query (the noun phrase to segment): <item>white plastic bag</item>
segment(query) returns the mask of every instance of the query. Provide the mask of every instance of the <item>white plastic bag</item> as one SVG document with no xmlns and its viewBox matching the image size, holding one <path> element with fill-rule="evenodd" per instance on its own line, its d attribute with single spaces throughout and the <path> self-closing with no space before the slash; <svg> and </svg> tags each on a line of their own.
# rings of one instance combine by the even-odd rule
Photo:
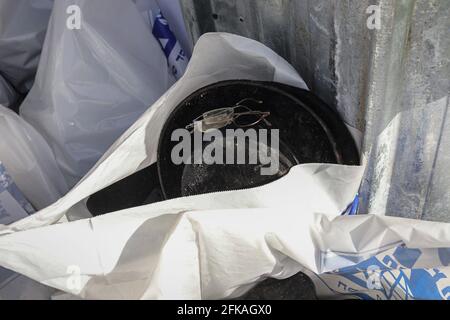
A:
<svg viewBox="0 0 450 320">
<path fill-rule="evenodd" d="M 46 226 L 60 220 L 64 215 L 78 210 L 83 199 L 113 183 L 155 162 L 158 137 L 165 120 L 177 103 L 195 90 L 211 83 L 235 78 L 257 80 L 277 81 L 305 88 L 305 84 L 292 67 L 272 51 L 258 42 L 236 36 L 225 34 L 208 34 L 198 41 L 194 57 L 185 76 L 132 126 L 111 148 L 84 179 L 60 201 L 28 218 L 9 226 L 4 226 L 2 232 L 6 236 L 0 237 L 0 264 L 54 287 L 62 286 L 62 291 L 70 291 L 65 287 L 67 266 L 64 260 L 74 258 L 73 263 L 78 264 L 83 268 L 82 273 L 87 272 L 81 262 L 91 260 L 94 264 L 99 260 L 90 256 L 91 250 L 96 250 L 96 244 L 73 224 L 61 224 L 68 228 L 66 236 L 56 235 Z M 265 196 L 255 198 L 234 196 L 235 203 L 226 196 L 223 200 L 213 197 L 201 197 L 194 201 L 188 197 L 180 205 L 183 210 L 198 208 L 230 207 L 244 207 L 275 206 L 278 202 L 278 194 L 269 188 L 265 193 L 254 193 Z M 37 264 L 21 263 L 19 256 L 30 256 L 12 244 L 8 254 L 2 246 L 16 235 L 15 231 L 29 229 L 24 233 L 26 238 L 33 242 L 36 235 L 43 241 L 54 242 L 43 244 L 48 250 L 58 271 L 48 265 L 36 269 Z M 105 227 L 109 235 L 104 238 L 107 242 L 110 236 L 117 232 L 118 238 L 110 243 L 111 247 L 106 255 L 112 257 L 111 264 L 122 246 L 119 242 L 125 241 L 132 231 L 142 223 L 141 218 L 132 218 L 134 222 L 108 215 L 115 221 Z M 345 179 L 338 178 L 337 182 L 347 181 L 348 191 L 344 197 L 328 202 L 315 202 L 324 204 L 323 209 L 331 212 L 342 210 L 353 197 L 359 182 L 360 168 L 351 169 L 337 168 L 339 177 L 344 175 Z M 330 170 L 323 170 L 324 175 L 313 177 L 315 187 L 309 186 L 310 193 L 304 195 L 309 198 L 324 195 L 320 187 Z M 150 210 L 143 208 L 149 218 L 172 210 L 171 206 L 177 202 L 164 202 Z M 309 176 L 309 169 L 302 170 L 288 182 L 303 181 Z M 170 294 L 164 289 L 166 297 L 185 296 L 192 289 L 187 287 L 176 294 L 172 289 Z M 77 233 L 77 245 L 68 244 L 54 239 L 68 238 Z M 285 204 L 298 200 L 298 190 L 292 188 L 294 194 L 287 197 Z M 39 247 L 39 254 L 34 257 L 39 260 L 48 255 L 42 252 L 39 240 L 35 249 Z M 155 226 L 159 231 L 154 234 L 165 239 L 165 229 Z M 189 249 L 185 251 L 185 258 L 195 258 L 196 254 Z M 139 263 L 138 268 L 154 268 L 153 264 Z M 88 296 L 97 297 L 105 297 L 104 293 L 95 291 Z M 130 257 L 138 257 L 143 251 L 130 252 Z M 138 289 L 135 293 L 121 296 L 130 298 L 140 294 Z M 103 271 L 93 265 L 92 275 Z M 144 244 L 146 251 L 151 254 L 152 249 Z M 172 274 L 173 279 L 180 279 L 180 275 Z M 190 296 L 198 296 L 198 292 L 190 292 Z M 151 286 L 158 286 L 159 279 Z M 147 236 L 152 236 L 153 232 L 148 232 Z M 41 272 L 38 277 L 34 271 Z M 55 274 L 62 273 L 62 278 Z M 194 272 L 191 276 L 198 277 Z M 194 247 L 196 242 L 190 242 Z M 98 252 L 104 252 L 100 247 Z M 82 220 L 83 224 L 89 220 Z M 14 240 L 9 244 L 18 242 Z M 47 281 L 43 279 L 55 279 Z M 141 283 L 146 286 L 146 282 Z"/>
<path fill-rule="evenodd" d="M 177 104 L 196 90 L 213 83 L 226 80 L 237 79 L 242 79 L 279 82 L 306 89 L 308 87 L 292 66 L 274 52 L 259 42 L 226 33 L 209 33 L 201 37 L 197 43 L 186 74 L 152 106 L 118 139 L 89 172 L 61 201 L 42 211 L 28 218 L 18 222 L 13 226 L 14 230 L 22 230 L 51 224 L 58 221 L 75 206 L 91 195 L 120 180 L 156 162 L 158 139 L 165 121 Z M 2 232 L 9 232 L 9 227 Z M 78 206 L 75 210 L 80 210 Z"/>
<path fill-rule="evenodd" d="M 138 2 L 142 2 L 155 1 L 158 5 L 163 13 L 165 17 L 168 21 L 171 29 L 174 33 L 177 39 L 181 43 L 181 47 L 186 50 L 188 57 L 190 57 L 193 45 L 192 46 L 192 41 L 189 36 L 187 31 L 185 22 L 179 0 L 135 0 Z"/>
<path fill-rule="evenodd" d="M 98 0 L 94 1 L 72 0 L 55 1 L 55 3 L 34 86 L 21 107 L 21 115 L 39 131 L 49 143 L 55 155 L 57 162 L 71 187 L 89 170 L 110 146 L 153 103 L 173 84 L 174 80 L 169 73 L 166 59 L 159 45 L 132 0 Z M 80 30 L 67 28 L 66 23 L 69 16 L 66 12 L 67 8 L 74 5 L 79 6 L 81 14 Z"/>
<path fill-rule="evenodd" d="M 14 182 L 18 181 L 19 189 L 12 189 L 12 193 L 5 192 L 0 184 L 0 210 L 5 208 L 7 212 L 0 212 L 7 215 L 6 220 L 10 223 L 34 211 L 33 208 L 28 208 L 29 204 L 27 200 L 31 201 L 36 209 L 41 209 L 56 201 L 68 191 L 65 181 L 57 166 L 50 149 L 41 136 L 28 124 L 11 111 L 0 105 L 0 183 L 6 183 L 2 179 L 4 174 L 2 160 L 9 167 L 8 171 L 13 177 Z M 24 276 L 0 267 L 0 300 L 8 299 L 49 299 L 54 290 Z M 7 208 L 4 201 L 11 197 Z M 21 190 L 26 194 L 27 199 L 22 198 Z M 11 201 L 16 201 L 17 206 L 11 205 Z M 13 212 L 7 211 L 18 208 Z"/>
<path fill-rule="evenodd" d="M 34 80 L 45 35 L 53 4 L 53 0 L 0 0 L 0 73 L 13 85 L 16 90 L 22 94 L 26 93 L 30 90 Z"/>
<path fill-rule="evenodd" d="M 180 42 L 182 48 L 186 50 L 187 57 L 190 57 L 192 52 L 193 45 L 187 31 L 186 26 L 181 7 L 179 0 L 133 0 L 136 4 L 138 8 L 141 13 L 146 12 L 149 10 L 154 10 L 156 5 L 156 8 L 161 10 L 164 16 L 167 20 L 169 24 L 171 29 L 175 35 L 176 39 Z M 146 18 L 147 23 L 151 23 L 150 19 Z"/>
<path fill-rule="evenodd" d="M 390 298 L 389 290 L 403 290 L 396 284 L 409 280 L 424 285 L 422 290 L 414 290 L 416 298 L 437 297 L 427 292 L 444 296 L 448 290 L 450 257 L 444 249 L 450 247 L 450 224 L 411 220 L 381 216 L 338 216 L 354 198 L 363 174 L 364 167 L 321 164 L 307 164 L 294 167 L 286 176 L 268 185 L 252 189 L 209 194 L 177 199 L 125 210 L 90 219 L 52 225 L 68 214 L 78 211 L 86 198 L 109 185 L 155 162 L 158 138 L 165 120 L 178 103 L 195 90 L 212 83 L 224 80 L 243 79 L 280 82 L 305 88 L 305 84 L 292 67 L 272 51 L 258 42 L 227 34 L 206 34 L 198 41 L 185 76 L 141 117 L 110 149 L 77 186 L 58 202 L 28 218 L 0 229 L 0 264 L 47 285 L 84 298 L 205 299 L 237 297 L 267 277 L 286 278 L 300 271 L 307 272 L 313 279 L 320 298 L 344 294 L 348 297 L 371 297 Z M 367 275 L 372 265 L 364 265 L 364 260 L 384 268 L 374 275 L 379 277 L 382 289 L 370 287 L 372 274 Z M 413 266 L 425 272 L 412 272 Z M 397 247 L 406 249 L 396 254 Z M 391 276 L 403 273 L 402 278 Z M 78 286 L 73 285 L 75 275 Z"/>
<path fill-rule="evenodd" d="M 58 168 L 50 148 L 41 135 L 32 127 L 12 111 L 0 105 L 0 162 L 2 162 L 18 187 L 35 209 L 39 210 L 44 208 L 53 203 L 63 196 L 68 190 L 64 178 Z"/>
<path fill-rule="evenodd" d="M 134 0 L 138 9 L 151 29 L 154 36 L 159 42 L 168 62 L 169 68 L 174 77 L 178 79 L 184 74 L 189 61 L 190 51 L 187 50 L 186 43 L 187 37 L 184 25 L 184 21 L 181 15 L 181 9 L 178 1 L 168 1 L 160 2 L 156 0 Z M 178 36 L 182 36 L 185 44 L 183 46 Z M 161 8 L 160 4 L 165 4 L 164 9 Z M 180 25 L 180 19 L 183 23 Z M 167 16 L 171 17 L 169 20 Z"/>
</svg>

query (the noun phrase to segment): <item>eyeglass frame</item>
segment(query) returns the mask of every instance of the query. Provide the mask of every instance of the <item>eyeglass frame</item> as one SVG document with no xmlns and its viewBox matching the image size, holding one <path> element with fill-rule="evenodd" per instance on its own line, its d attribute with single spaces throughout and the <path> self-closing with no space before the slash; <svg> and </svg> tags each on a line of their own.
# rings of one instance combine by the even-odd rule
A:
<svg viewBox="0 0 450 320">
<path fill-rule="evenodd" d="M 200 122 L 202 123 L 209 118 L 206 117 L 214 118 L 212 117 L 222 117 L 225 119 L 213 123 L 222 123 L 222 125 L 218 127 L 212 127 L 205 130 L 200 130 L 201 132 L 205 132 L 211 129 L 220 129 L 229 125 L 232 123 L 239 127 L 244 128 L 251 127 L 263 121 L 267 126 L 271 127 L 272 125 L 266 118 L 271 115 L 269 111 L 255 111 L 251 109 L 247 106 L 242 104 L 243 102 L 248 101 L 252 101 L 261 104 L 264 102 L 262 101 L 251 98 L 247 98 L 237 102 L 233 107 L 228 107 L 220 108 L 208 111 L 204 113 L 200 116 L 193 120 L 193 122 L 185 127 L 188 130 L 192 133 L 195 129 L 199 127 L 196 123 Z M 239 117 L 248 115 L 260 115 L 259 119 L 247 125 L 240 125 L 235 122 Z M 238 108 L 243 108 L 249 111 L 246 112 L 238 113 L 234 110 Z M 223 117 L 225 117 L 227 112 L 229 112 L 228 119 Z"/>
</svg>

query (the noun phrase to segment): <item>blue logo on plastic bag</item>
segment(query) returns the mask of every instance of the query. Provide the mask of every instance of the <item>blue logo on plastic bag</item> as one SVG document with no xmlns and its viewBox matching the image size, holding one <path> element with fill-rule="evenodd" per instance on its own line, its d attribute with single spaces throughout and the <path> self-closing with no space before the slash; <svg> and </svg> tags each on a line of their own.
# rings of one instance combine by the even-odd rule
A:
<svg viewBox="0 0 450 320">
<path fill-rule="evenodd" d="M 160 10 L 159 13 L 156 15 L 153 27 L 153 34 L 159 42 L 164 53 L 168 61 L 168 63 L 173 75 L 178 79 L 185 72 L 188 60 L 184 50 L 182 49 L 180 44 L 177 40 L 175 35 L 171 30 L 168 21 L 164 17 Z"/>
<path fill-rule="evenodd" d="M 385 253 L 377 255 L 355 265 L 324 274 L 323 280 L 328 283 L 336 282 L 340 293 L 349 294 L 364 299 L 415 299 L 450 300 L 450 280 L 448 276 L 449 270 L 441 269 L 450 265 L 450 248 L 430 249 L 412 249 L 401 246 Z M 421 267 L 425 262 L 425 266 L 430 263 L 437 266 L 433 268 L 425 268 Z M 325 275 L 334 276 L 329 278 Z M 420 259 L 424 260 L 420 264 Z"/>
</svg>

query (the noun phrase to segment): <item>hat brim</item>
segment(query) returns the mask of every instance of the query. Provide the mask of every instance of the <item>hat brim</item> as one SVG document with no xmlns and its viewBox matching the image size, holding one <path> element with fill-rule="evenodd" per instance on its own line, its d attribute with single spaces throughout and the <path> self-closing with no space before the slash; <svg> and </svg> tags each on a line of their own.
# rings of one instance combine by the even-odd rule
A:
<svg viewBox="0 0 450 320">
<path fill-rule="evenodd" d="M 182 179 L 186 164 L 176 165 L 171 158 L 171 153 L 177 142 L 171 141 L 172 132 L 177 129 L 184 128 L 196 118 L 205 112 L 224 107 L 234 106 L 238 101 L 248 98 L 264 101 L 257 110 L 270 112 L 269 120 L 273 129 L 279 129 L 280 140 L 287 144 L 299 163 L 333 163 L 351 165 L 359 165 L 359 155 L 354 141 L 349 131 L 337 113 L 317 97 L 309 91 L 279 83 L 244 80 L 231 80 L 213 84 L 198 90 L 188 97 L 177 106 L 169 117 L 164 126 L 159 140 L 157 164 L 159 177 L 163 195 L 167 199 L 183 196 Z M 257 182 L 244 185 L 239 184 L 238 188 L 254 187 L 280 178 L 277 176 L 272 179 L 249 179 Z M 221 184 L 209 189 L 201 188 L 202 192 L 223 191 L 237 188 L 233 185 Z M 218 177 L 217 181 L 222 180 Z"/>
</svg>

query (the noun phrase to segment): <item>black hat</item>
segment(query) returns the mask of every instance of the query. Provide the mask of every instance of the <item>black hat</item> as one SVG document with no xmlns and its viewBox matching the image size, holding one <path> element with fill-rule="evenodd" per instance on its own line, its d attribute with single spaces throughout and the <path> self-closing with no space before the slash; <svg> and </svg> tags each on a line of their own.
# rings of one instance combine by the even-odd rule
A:
<svg viewBox="0 0 450 320">
<path fill-rule="evenodd" d="M 337 113 L 312 93 L 306 90 L 274 82 L 260 82 L 245 80 L 232 80 L 213 84 L 196 91 L 179 104 L 166 121 L 159 140 L 157 165 L 159 178 L 163 194 L 166 199 L 205 193 L 256 187 L 273 181 L 285 175 L 293 165 L 305 163 L 333 163 L 351 165 L 359 165 L 359 155 L 354 141 L 347 128 Z M 183 163 L 177 164 L 172 161 L 172 151 L 179 141 L 172 141 L 172 133 L 177 129 L 199 130 L 195 124 L 203 124 L 204 130 L 208 129 L 208 122 L 203 120 L 207 118 L 224 122 L 215 128 L 223 132 L 222 147 L 231 144 L 233 148 L 238 148 L 235 138 L 228 139 L 225 132 L 228 129 L 251 128 L 258 129 L 279 129 L 279 146 L 275 151 L 271 145 L 258 139 L 257 148 L 264 147 L 273 152 L 279 152 L 279 164 L 277 170 L 269 175 L 262 175 L 260 170 L 265 164 L 259 162 L 251 164 L 189 164 Z M 232 121 L 228 118 L 227 111 L 241 109 L 240 113 L 236 113 Z M 201 144 L 202 149 L 219 141 L 213 140 Z M 267 130 L 268 134 L 267 141 L 271 141 L 271 130 Z M 249 149 L 251 144 L 246 144 L 245 149 Z M 193 149 L 189 158 L 193 159 Z M 194 139 L 193 132 L 189 138 Z M 225 114 L 225 119 L 221 118 Z"/>
</svg>

